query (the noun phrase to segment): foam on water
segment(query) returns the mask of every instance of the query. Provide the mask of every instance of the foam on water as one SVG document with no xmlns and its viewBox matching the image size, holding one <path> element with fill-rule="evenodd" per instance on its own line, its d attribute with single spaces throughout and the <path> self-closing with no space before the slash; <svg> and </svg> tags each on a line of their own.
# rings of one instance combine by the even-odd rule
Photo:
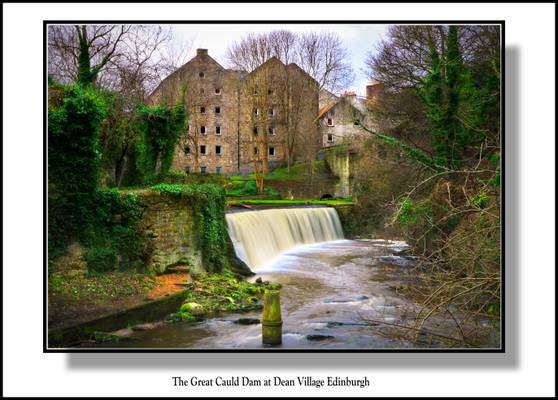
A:
<svg viewBox="0 0 558 400">
<path fill-rule="evenodd" d="M 226 218 L 230 237 L 233 243 L 237 256 L 247 264 L 251 269 L 256 270 L 272 265 L 276 258 L 280 255 L 299 246 L 334 241 L 344 238 L 340 221 L 336 209 L 328 207 L 309 207 L 305 208 L 292 208 L 242 212 L 227 214 Z"/>
</svg>

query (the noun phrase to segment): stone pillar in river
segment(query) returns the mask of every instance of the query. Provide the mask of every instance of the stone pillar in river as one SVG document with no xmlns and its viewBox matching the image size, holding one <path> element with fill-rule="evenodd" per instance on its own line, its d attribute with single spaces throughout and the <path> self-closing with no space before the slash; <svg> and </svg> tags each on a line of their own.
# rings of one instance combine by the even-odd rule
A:
<svg viewBox="0 0 558 400">
<path fill-rule="evenodd" d="M 278 345 L 282 343 L 282 323 L 280 301 L 280 291 L 277 289 L 266 289 L 264 293 L 264 300 L 262 322 L 262 340 L 263 344 L 272 345 Z"/>
</svg>

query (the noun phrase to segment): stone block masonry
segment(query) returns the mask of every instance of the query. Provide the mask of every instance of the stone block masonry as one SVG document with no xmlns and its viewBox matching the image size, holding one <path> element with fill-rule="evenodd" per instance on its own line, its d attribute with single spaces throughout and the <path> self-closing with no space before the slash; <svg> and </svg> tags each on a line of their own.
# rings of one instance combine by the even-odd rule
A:
<svg viewBox="0 0 558 400">
<path fill-rule="evenodd" d="M 137 197 L 144 210 L 141 224 L 149 239 L 152 250 L 152 257 L 146 269 L 156 273 L 163 273 L 167 267 L 178 263 L 185 262 L 191 266 L 192 272 L 200 272 L 204 271 L 201 252 L 196 241 L 196 228 L 191 205 L 187 199 L 165 196 L 146 191 Z"/>
<path fill-rule="evenodd" d="M 321 146 L 321 139 L 315 119 L 318 111 L 318 83 L 293 63 L 286 65 L 273 57 L 251 72 L 226 69 L 209 56 L 206 49 L 198 49 L 196 56 L 163 80 L 150 96 L 148 102 L 152 104 L 174 104 L 183 100 L 189 116 L 188 132 L 176 149 L 173 164 L 174 169 L 190 172 L 234 174 L 253 172 L 255 163 L 262 163 L 272 168 L 285 162 L 289 151 L 292 159 L 311 159 Z M 298 139 L 296 148 L 292 143 L 295 135 Z"/>
</svg>

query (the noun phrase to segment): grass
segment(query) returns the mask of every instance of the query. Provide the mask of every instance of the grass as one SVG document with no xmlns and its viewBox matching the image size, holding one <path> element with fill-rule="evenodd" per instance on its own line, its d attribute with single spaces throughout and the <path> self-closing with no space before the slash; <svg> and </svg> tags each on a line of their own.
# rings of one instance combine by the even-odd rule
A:
<svg viewBox="0 0 558 400">
<path fill-rule="evenodd" d="M 246 204 L 258 204 L 281 205 L 351 205 L 353 204 L 351 199 L 344 199 L 322 200 L 284 200 L 262 199 L 246 199 L 242 200 L 238 199 L 228 199 L 227 204 L 241 203 Z"/>
<path fill-rule="evenodd" d="M 100 304 L 129 296 L 147 293 L 153 286 L 153 281 L 144 275 L 130 272 L 109 272 L 111 273 L 95 274 L 80 276 L 59 276 L 55 274 L 49 276 L 48 284 L 50 294 L 58 298 L 64 298 L 72 301 L 93 304 Z"/>
<path fill-rule="evenodd" d="M 264 176 L 264 180 L 302 180 L 310 177 L 310 172 L 308 164 L 302 163 L 292 165 L 290 174 L 287 167 L 280 167 L 273 170 Z M 313 161 L 313 170 L 314 174 L 323 174 L 328 172 L 324 161 Z M 242 176 L 238 175 L 230 177 L 231 181 L 242 181 L 255 180 L 255 174 L 248 174 L 250 175 Z"/>
<path fill-rule="evenodd" d="M 253 196 L 257 195 L 256 181 L 252 180 L 245 180 L 241 181 L 235 180 L 231 180 L 231 187 L 227 189 L 226 195 L 229 196 L 241 197 L 242 196 Z M 280 197 L 279 193 L 270 187 L 264 187 L 264 194 L 269 196 L 273 196 Z"/>
</svg>

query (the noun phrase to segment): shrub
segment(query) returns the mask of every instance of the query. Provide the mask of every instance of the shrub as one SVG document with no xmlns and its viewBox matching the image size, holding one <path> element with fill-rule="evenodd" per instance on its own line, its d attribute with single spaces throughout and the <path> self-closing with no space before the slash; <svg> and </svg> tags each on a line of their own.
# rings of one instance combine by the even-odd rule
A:
<svg viewBox="0 0 558 400">
<path fill-rule="evenodd" d="M 252 180 L 242 181 L 236 180 L 231 182 L 231 188 L 227 190 L 227 196 L 256 196 L 257 194 L 256 180 Z M 271 196 L 279 196 L 279 192 L 268 186 L 264 188 L 264 194 Z"/>
</svg>

